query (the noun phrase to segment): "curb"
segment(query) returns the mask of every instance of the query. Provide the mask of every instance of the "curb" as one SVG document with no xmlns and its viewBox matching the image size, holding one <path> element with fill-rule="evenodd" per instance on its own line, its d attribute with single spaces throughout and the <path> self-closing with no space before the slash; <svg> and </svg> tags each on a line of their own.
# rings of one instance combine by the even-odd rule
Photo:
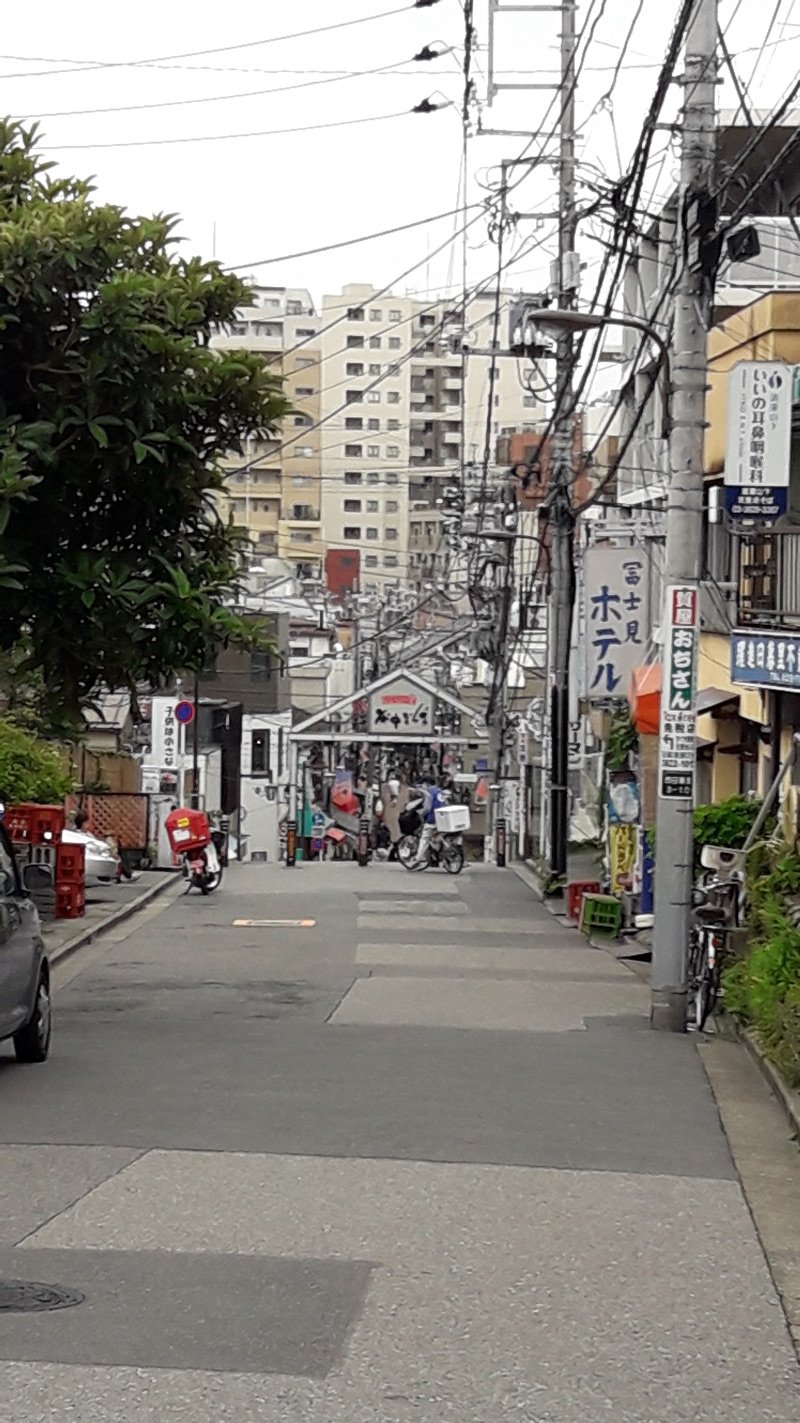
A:
<svg viewBox="0 0 800 1423">
<path fill-rule="evenodd" d="M 176 882 L 172 875 L 166 874 L 158 882 L 148 888 L 135 899 L 120 907 L 105 919 L 85 928 L 69 940 L 48 953 L 48 958 L 52 966 L 64 961 L 77 951 L 105 933 L 110 929 L 130 918 Z"/>
<path fill-rule="evenodd" d="M 736 1036 L 742 1044 L 760 1071 L 782 1108 L 796 1140 L 800 1145 L 800 1094 L 788 1086 L 777 1069 L 767 1057 L 756 1036 L 752 1031 L 742 1026 L 735 1018 L 731 1018 Z"/>
</svg>

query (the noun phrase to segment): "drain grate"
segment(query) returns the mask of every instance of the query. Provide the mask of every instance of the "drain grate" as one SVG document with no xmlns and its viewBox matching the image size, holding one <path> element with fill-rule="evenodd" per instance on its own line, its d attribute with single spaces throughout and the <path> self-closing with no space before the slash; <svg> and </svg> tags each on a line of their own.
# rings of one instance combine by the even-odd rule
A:
<svg viewBox="0 0 800 1423">
<path fill-rule="evenodd" d="M 10 1280 L 0 1280 L 0 1313 L 20 1313 L 43 1312 L 67 1308 L 84 1302 L 85 1297 L 81 1292 L 56 1285 L 50 1285 L 37 1282 Z"/>
</svg>

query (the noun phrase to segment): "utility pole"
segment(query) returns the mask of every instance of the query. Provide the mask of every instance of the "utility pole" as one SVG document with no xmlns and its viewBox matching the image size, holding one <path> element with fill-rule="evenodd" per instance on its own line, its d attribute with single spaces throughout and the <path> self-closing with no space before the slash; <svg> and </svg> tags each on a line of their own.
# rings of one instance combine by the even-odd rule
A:
<svg viewBox="0 0 800 1423">
<path fill-rule="evenodd" d="M 551 574 L 548 637 L 550 777 L 549 867 L 552 875 L 560 880 L 566 875 L 569 828 L 569 676 L 572 624 L 575 595 L 574 546 L 574 519 L 572 501 L 574 425 L 573 367 L 573 334 L 567 329 L 558 335 L 556 358 L 556 401 L 553 426 L 549 504 L 551 531 Z M 561 101 L 559 164 L 558 305 L 564 309 L 574 309 L 579 281 L 579 267 L 575 246 L 576 230 L 575 167 L 576 0 L 563 0 L 561 42 Z"/>
<path fill-rule="evenodd" d="M 699 585 L 702 566 L 703 453 L 707 375 L 706 337 L 710 287 L 703 265 L 701 246 L 705 205 L 714 179 L 718 0 L 698 0 L 688 32 L 685 55 L 681 172 L 676 248 L 680 264 L 675 295 L 672 365 L 673 390 L 662 631 L 664 672 L 662 692 L 656 836 L 655 909 L 650 1023 L 660 1031 L 686 1031 L 686 963 L 693 881 L 693 821 Z"/>
</svg>

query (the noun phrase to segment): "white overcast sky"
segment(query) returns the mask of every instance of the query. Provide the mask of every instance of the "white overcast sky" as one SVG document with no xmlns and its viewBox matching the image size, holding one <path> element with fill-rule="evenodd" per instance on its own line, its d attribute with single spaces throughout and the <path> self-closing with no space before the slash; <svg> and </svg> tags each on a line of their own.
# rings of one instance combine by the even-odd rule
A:
<svg viewBox="0 0 800 1423">
<path fill-rule="evenodd" d="M 255 262 L 418 219 L 455 207 L 461 149 L 460 101 L 464 14 L 458 0 L 381 18 L 401 0 L 294 0 L 294 4 L 147 0 L 125 7 L 98 0 L 38 0 L 38 4 L 4 6 L 0 64 L 4 112 L 41 122 L 45 147 L 68 171 L 95 176 L 98 196 L 139 212 L 169 211 L 179 214 L 187 249 L 237 267 L 265 282 L 308 286 L 316 298 L 348 281 L 391 282 L 415 262 L 418 270 L 397 283 L 398 289 L 424 291 L 460 282 L 460 247 L 433 254 L 454 232 L 452 218 L 410 232 L 315 257 L 255 266 Z M 591 179 L 593 165 L 614 176 L 635 143 L 679 2 L 669 0 L 582 0 L 577 24 L 595 29 L 578 90 L 581 173 Z M 800 67 L 800 4 L 793 0 L 721 0 L 721 19 L 746 81 L 756 68 L 751 93 L 754 106 L 770 107 Z M 496 67 L 503 79 L 547 81 L 558 66 L 558 16 L 506 16 L 498 22 Z M 541 125 L 554 96 L 544 90 L 500 96 L 483 114 L 484 126 L 528 131 Z M 525 139 L 485 137 L 470 143 L 469 196 L 476 199 L 501 158 L 515 158 Z M 527 219 L 519 224 L 514 251 L 539 239 L 543 245 L 518 261 L 509 284 L 537 289 L 553 230 Z M 513 202 L 528 213 L 552 206 L 552 170 L 543 166 L 517 192 Z M 489 277 L 496 259 L 481 219 L 470 231 L 470 278 Z M 476 0 L 478 93 L 485 97 L 487 0 Z M 667 134 L 660 134 L 655 149 L 664 155 L 651 178 L 668 187 L 676 162 Z M 455 50 L 433 65 L 409 62 L 422 45 L 438 40 Z M 624 36 L 640 10 L 612 101 L 603 103 Z M 435 93 L 457 104 L 425 118 L 408 113 L 412 105 Z M 278 36 L 350 20 L 361 22 L 344 29 L 279 42 Z M 273 136 L 212 138 L 325 124 L 327 129 Z M 729 107 L 733 93 L 726 79 L 720 101 Z M 769 32 L 769 45 L 759 61 L 758 48 Z M 349 71 L 367 71 L 362 77 L 335 78 Z M 164 143 L 201 135 L 203 142 Z M 376 120 L 337 128 L 345 120 Z"/>
</svg>

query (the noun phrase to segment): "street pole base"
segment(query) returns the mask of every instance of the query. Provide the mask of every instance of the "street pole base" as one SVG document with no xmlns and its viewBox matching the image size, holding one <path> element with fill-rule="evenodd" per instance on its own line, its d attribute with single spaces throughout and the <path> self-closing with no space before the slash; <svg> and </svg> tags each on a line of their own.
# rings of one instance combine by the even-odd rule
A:
<svg viewBox="0 0 800 1423">
<path fill-rule="evenodd" d="M 677 1033 L 685 1033 L 687 1029 L 687 995 L 685 990 L 667 988 L 651 990 L 650 1027 L 657 1031 Z"/>
</svg>

